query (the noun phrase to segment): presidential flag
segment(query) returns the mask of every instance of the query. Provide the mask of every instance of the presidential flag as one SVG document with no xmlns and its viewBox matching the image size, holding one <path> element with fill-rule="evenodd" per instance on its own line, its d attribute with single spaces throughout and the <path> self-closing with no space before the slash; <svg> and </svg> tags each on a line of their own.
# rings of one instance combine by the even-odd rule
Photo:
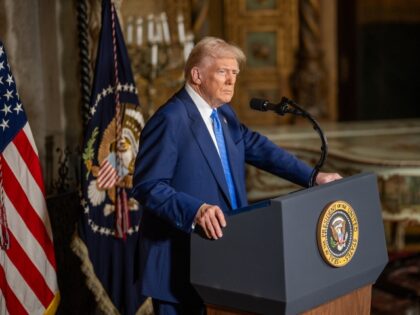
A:
<svg viewBox="0 0 420 315">
<path fill-rule="evenodd" d="M 107 314 L 135 314 L 145 299 L 139 294 L 139 288 L 134 282 L 134 252 L 138 235 L 141 212 L 137 201 L 129 197 L 134 169 L 134 164 L 138 149 L 140 133 L 144 124 L 143 118 L 139 110 L 138 96 L 117 15 L 112 0 L 103 0 L 102 5 L 102 24 L 95 69 L 95 74 L 90 105 L 90 117 L 86 129 L 82 155 L 82 166 L 81 203 L 83 208 L 76 235 L 72 242 L 72 248 L 82 261 L 82 269 L 87 277 L 87 284 L 95 295 L 99 306 Z"/>
<path fill-rule="evenodd" d="M 0 182 L 0 314 L 54 314 L 60 301 L 56 273 L 56 265 L 51 227 L 45 201 L 45 192 L 38 153 L 11 71 L 3 44 L 0 41 Z"/>
</svg>

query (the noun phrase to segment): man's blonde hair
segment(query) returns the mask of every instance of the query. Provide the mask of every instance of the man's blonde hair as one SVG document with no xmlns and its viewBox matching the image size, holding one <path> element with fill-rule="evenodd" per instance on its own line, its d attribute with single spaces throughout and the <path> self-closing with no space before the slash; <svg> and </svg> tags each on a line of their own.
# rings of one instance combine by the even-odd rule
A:
<svg viewBox="0 0 420 315">
<path fill-rule="evenodd" d="M 195 45 L 190 54 L 186 62 L 185 69 L 185 78 L 187 82 L 191 81 L 191 69 L 196 66 L 203 64 L 208 58 L 218 59 L 219 58 L 235 58 L 237 61 L 239 66 L 246 62 L 246 58 L 244 52 L 240 48 L 235 45 L 228 43 L 222 39 L 214 37 L 205 37 Z"/>
</svg>

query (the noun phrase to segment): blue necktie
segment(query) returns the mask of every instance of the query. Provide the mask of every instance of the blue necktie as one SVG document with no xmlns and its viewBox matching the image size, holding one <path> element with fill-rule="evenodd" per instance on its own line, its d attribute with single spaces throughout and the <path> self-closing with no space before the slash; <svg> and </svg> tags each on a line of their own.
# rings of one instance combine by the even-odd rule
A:
<svg viewBox="0 0 420 315">
<path fill-rule="evenodd" d="M 232 208 L 233 209 L 237 209 L 237 203 L 234 184 L 229 164 L 229 161 L 226 149 L 223 133 L 222 127 L 216 109 L 213 109 L 211 117 L 213 123 L 213 127 L 216 140 L 219 151 L 220 157 L 224 172 L 229 192 Z"/>
</svg>

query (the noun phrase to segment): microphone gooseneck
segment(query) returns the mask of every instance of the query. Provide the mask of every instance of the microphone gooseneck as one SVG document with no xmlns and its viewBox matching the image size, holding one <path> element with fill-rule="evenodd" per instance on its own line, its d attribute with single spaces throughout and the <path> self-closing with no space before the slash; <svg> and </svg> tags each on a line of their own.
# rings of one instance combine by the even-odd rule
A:
<svg viewBox="0 0 420 315">
<path fill-rule="evenodd" d="M 276 112 L 277 114 L 282 115 L 289 113 L 306 118 L 312 123 L 314 129 L 319 135 L 322 143 L 321 148 L 321 154 L 320 158 L 316 164 L 312 173 L 308 186 L 310 187 L 314 186 L 316 182 L 316 178 L 320 170 L 324 164 L 328 154 L 328 146 L 327 139 L 322 130 L 318 122 L 306 111 L 300 107 L 297 103 L 292 100 L 282 96 L 280 103 L 276 104 L 271 103 L 267 100 L 260 99 L 256 98 L 252 98 L 250 102 L 250 107 L 255 110 L 262 111 L 266 111 L 271 110 Z"/>
</svg>

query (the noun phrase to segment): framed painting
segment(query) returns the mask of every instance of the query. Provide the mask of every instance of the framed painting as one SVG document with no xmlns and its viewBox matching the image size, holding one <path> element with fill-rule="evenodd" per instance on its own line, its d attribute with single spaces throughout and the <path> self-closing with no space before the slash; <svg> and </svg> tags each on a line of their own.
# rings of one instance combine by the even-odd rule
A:
<svg viewBox="0 0 420 315">
<path fill-rule="evenodd" d="M 277 55 L 278 46 L 277 39 L 277 32 L 273 31 L 251 31 L 247 33 L 245 39 L 245 51 L 247 58 L 247 65 L 252 68 L 270 67 L 274 67 L 278 64 Z"/>
<path fill-rule="evenodd" d="M 254 26 L 244 26 L 238 29 L 239 35 L 239 44 L 243 49 L 246 55 L 247 59 L 246 67 L 245 71 L 250 74 L 253 74 L 253 79 L 255 79 L 254 75 L 263 77 L 268 75 L 277 76 L 278 74 L 283 72 L 283 67 L 285 60 L 285 45 L 284 30 L 275 26 Z"/>
</svg>

